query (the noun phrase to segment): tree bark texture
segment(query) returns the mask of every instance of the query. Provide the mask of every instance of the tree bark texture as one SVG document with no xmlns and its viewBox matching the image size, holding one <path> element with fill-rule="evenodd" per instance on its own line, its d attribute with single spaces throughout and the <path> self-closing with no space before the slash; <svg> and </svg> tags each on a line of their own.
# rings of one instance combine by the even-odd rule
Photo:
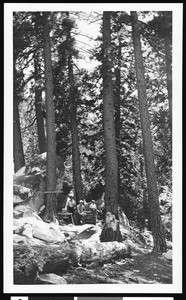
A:
<svg viewBox="0 0 186 300">
<path fill-rule="evenodd" d="M 139 26 L 138 17 L 136 12 L 131 12 L 132 20 L 132 34 L 134 49 L 135 60 L 135 64 L 137 79 L 138 96 L 139 104 L 140 115 L 143 143 L 145 162 L 145 167 L 147 179 L 148 196 L 150 209 L 150 213 L 152 233 L 154 242 L 154 247 L 155 251 L 160 252 L 166 252 L 166 246 L 164 230 L 162 224 L 159 205 L 157 183 L 155 169 L 154 159 L 153 154 L 153 144 L 151 135 L 150 124 L 147 99 L 146 87 L 142 54 L 141 47 Z"/>
<path fill-rule="evenodd" d="M 68 62 L 69 80 L 70 89 L 69 94 L 69 100 L 71 108 L 71 127 L 72 147 L 72 153 L 73 171 L 73 175 L 74 189 L 75 199 L 76 203 L 79 203 L 79 200 L 83 199 L 83 189 L 81 173 L 80 158 L 79 144 L 78 131 L 77 110 L 77 93 L 74 81 L 73 67 L 72 62 L 72 56 L 70 52 L 69 54 Z M 70 33 L 69 35 L 69 43 L 71 38 Z"/>
<path fill-rule="evenodd" d="M 13 104 L 13 135 L 14 133 L 13 140 L 13 145 L 14 163 L 14 171 L 16 172 L 22 167 L 25 165 L 25 161 L 24 156 L 22 139 L 21 134 L 20 122 L 19 115 L 19 109 L 18 96 L 16 92 L 15 79 L 16 81 L 15 75 L 16 77 L 15 67 L 14 65 L 14 86 L 13 97 L 14 95 Z"/>
<path fill-rule="evenodd" d="M 47 191 L 54 191 L 56 187 L 56 148 L 55 127 L 55 115 L 54 111 L 53 92 L 53 75 L 52 71 L 51 52 L 50 38 L 49 34 L 50 30 L 49 28 L 48 13 L 43 11 L 43 32 L 44 52 L 45 74 L 45 82 L 46 104 L 46 121 L 47 143 Z M 54 214 L 55 216 L 57 202 L 55 194 L 47 194 L 45 214 L 44 217 L 45 220 L 54 221 L 55 219 Z"/>
<path fill-rule="evenodd" d="M 39 49 L 36 49 L 35 54 L 34 52 L 34 57 L 35 85 L 35 101 L 36 117 L 38 136 L 39 152 L 41 154 L 47 151 L 46 146 L 45 129 L 42 111 L 42 90 L 41 79 L 42 79 L 41 75 L 40 56 L 41 54 Z M 40 25 L 41 16 L 40 12 L 36 12 L 33 17 L 35 33 L 36 37 L 37 38 Z"/>
<path fill-rule="evenodd" d="M 103 119 L 104 135 L 105 155 L 106 159 L 105 180 L 105 200 L 106 212 L 112 212 L 117 218 L 118 214 L 118 167 L 116 147 L 115 123 L 114 120 L 114 111 L 113 90 L 111 68 L 112 70 L 112 56 L 111 45 L 110 22 L 110 12 L 103 12 L 103 49 L 104 53 L 103 62 Z"/>
<path fill-rule="evenodd" d="M 46 152 L 46 145 L 45 132 L 43 116 L 42 111 L 42 90 L 40 81 L 41 79 L 41 71 L 39 63 L 39 56 L 37 51 L 35 54 L 34 60 L 35 76 L 35 102 L 36 116 L 37 128 L 38 132 L 38 136 L 39 150 L 40 154 Z"/>
<path fill-rule="evenodd" d="M 131 253 L 131 247 L 124 243 L 112 242 L 105 243 L 91 242 L 84 244 L 78 242 L 72 243 L 64 243 L 61 245 L 32 245 L 32 246 L 24 244 L 25 245 L 14 245 L 14 284 L 19 284 L 34 283 L 37 278 L 37 274 L 47 273 L 51 273 L 60 274 L 66 271 L 70 265 L 77 266 L 82 263 L 101 262 L 102 263 L 107 262 L 112 259 L 117 259 L 121 258 L 130 257 Z"/>
<path fill-rule="evenodd" d="M 142 158 L 143 152 L 142 142 L 141 144 L 140 142 L 139 153 L 140 154 L 139 157 L 140 171 L 141 183 L 141 187 L 143 195 L 142 197 L 143 201 L 143 207 L 144 225 L 145 223 L 145 219 L 149 220 L 147 226 L 148 230 L 152 230 L 151 229 L 150 212 L 148 200 L 147 194 L 146 181 L 145 167 L 144 163 L 144 159 Z"/>
<path fill-rule="evenodd" d="M 165 35 L 165 50 L 166 64 L 166 68 L 167 86 L 168 93 L 169 107 L 169 123 L 171 131 L 172 133 L 172 62 L 171 45 L 171 40 L 169 36 L 167 35 Z"/>
<path fill-rule="evenodd" d="M 117 64 L 118 64 L 115 71 L 115 123 L 116 141 L 116 146 L 118 165 L 118 199 L 120 196 L 120 136 L 121 126 L 120 107 L 120 101 L 121 83 L 121 39 L 119 36 L 119 42 L 117 58 Z"/>
<path fill-rule="evenodd" d="M 120 108 L 120 99 L 121 81 L 121 41 L 119 38 L 119 44 L 118 48 L 117 61 L 118 64 L 115 71 L 115 122 L 116 140 L 116 144 L 118 161 L 118 165 L 119 167 L 120 155 L 120 131 L 121 127 Z"/>
</svg>

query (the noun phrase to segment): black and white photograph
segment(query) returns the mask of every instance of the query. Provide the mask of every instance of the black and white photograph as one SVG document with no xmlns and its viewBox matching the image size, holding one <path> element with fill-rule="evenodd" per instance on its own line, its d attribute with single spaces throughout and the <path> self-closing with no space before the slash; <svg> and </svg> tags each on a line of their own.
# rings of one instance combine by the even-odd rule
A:
<svg viewBox="0 0 186 300">
<path fill-rule="evenodd" d="M 105 4 L 97 3 L 6 3 L 4 7 L 5 49 L 5 87 L 4 110 L 5 119 L 4 162 L 4 292 L 23 293 L 107 293 L 182 293 L 182 151 L 182 105 L 182 3 L 109 3 Z M 93 297 L 77 297 L 77 300 L 95 300 Z M 122 297 L 114 297 L 109 300 L 122 300 Z M 39 300 L 39 297 L 29 297 L 29 300 Z M 51 296 L 45 299 L 56 300 Z M 99 299 L 107 300 L 107 296 Z"/>
</svg>

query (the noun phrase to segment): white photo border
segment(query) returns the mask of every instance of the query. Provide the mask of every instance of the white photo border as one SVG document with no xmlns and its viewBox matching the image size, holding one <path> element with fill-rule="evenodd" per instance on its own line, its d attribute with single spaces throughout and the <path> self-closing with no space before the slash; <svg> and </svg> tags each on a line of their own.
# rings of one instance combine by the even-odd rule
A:
<svg viewBox="0 0 186 300">
<path fill-rule="evenodd" d="M 4 230 L 3 234 L 4 240 L 4 255 L 3 259 L 4 267 L 4 293 L 51 293 L 55 294 L 72 293 L 70 294 L 87 293 L 94 294 L 94 292 L 99 293 L 115 294 L 128 293 L 182 293 L 182 57 L 183 7 L 183 3 L 108 3 L 104 4 L 98 3 L 5 3 L 4 6 L 4 98 L 4 200 Z M 13 176 L 14 172 L 13 163 L 13 12 L 20 11 L 95 11 L 95 6 L 97 11 L 124 11 L 128 10 L 143 11 L 173 11 L 173 284 L 124 284 L 110 285 L 106 284 L 82 285 L 35 285 L 17 285 L 13 284 L 13 240 L 12 235 L 13 225 L 13 209 L 12 204 L 13 192 Z"/>
</svg>

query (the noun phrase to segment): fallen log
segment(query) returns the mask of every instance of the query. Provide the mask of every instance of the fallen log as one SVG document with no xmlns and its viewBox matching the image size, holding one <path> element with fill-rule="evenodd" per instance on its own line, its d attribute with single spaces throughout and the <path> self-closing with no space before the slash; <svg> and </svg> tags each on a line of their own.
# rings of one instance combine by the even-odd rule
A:
<svg viewBox="0 0 186 300">
<path fill-rule="evenodd" d="M 131 255 L 131 250 L 130 246 L 126 243 L 122 242 L 122 243 L 116 241 L 110 242 L 105 242 L 99 243 L 101 242 L 88 241 L 84 240 L 74 248 L 74 252 L 75 251 L 77 246 L 77 251 L 79 251 L 79 245 L 80 247 L 81 253 L 79 262 L 82 263 L 101 262 L 106 262 L 111 260 L 112 259 L 118 259 L 128 257 Z"/>
<path fill-rule="evenodd" d="M 34 284 L 40 274 L 48 273 L 52 273 L 60 275 L 66 271 L 70 265 L 75 266 L 83 264 L 88 264 L 92 262 L 98 262 L 103 263 L 107 262 L 112 259 L 116 259 L 128 257 L 131 255 L 131 250 L 130 246 L 125 243 L 113 242 L 107 242 L 103 243 L 95 242 L 84 242 L 74 241 L 69 243 L 65 242 L 59 245 L 39 245 L 35 244 L 32 246 L 29 244 L 18 244 L 14 245 L 14 284 Z"/>
</svg>

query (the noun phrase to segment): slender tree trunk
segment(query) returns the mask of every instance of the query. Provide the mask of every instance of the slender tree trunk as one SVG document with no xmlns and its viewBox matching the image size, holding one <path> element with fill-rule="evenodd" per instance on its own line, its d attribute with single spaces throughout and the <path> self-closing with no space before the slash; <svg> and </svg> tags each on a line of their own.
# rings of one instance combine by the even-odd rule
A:
<svg viewBox="0 0 186 300">
<path fill-rule="evenodd" d="M 42 111 L 42 92 L 40 80 L 41 80 L 41 69 L 40 69 L 38 53 L 36 52 L 34 59 L 35 77 L 35 100 L 36 118 L 37 124 L 38 136 L 39 150 L 40 154 L 46 152 L 46 145 L 45 132 L 43 116 Z"/>
<path fill-rule="evenodd" d="M 14 171 L 17 172 L 21 167 L 25 165 L 25 162 L 23 148 L 21 133 L 20 122 L 19 116 L 18 97 L 16 93 L 15 80 L 16 73 L 15 70 L 15 65 L 14 68 L 14 89 L 13 93 L 14 97 L 13 102 L 13 134 L 14 132 L 13 141 L 13 145 L 14 163 Z"/>
<path fill-rule="evenodd" d="M 149 113 L 148 110 L 147 97 L 145 80 L 144 71 L 143 61 L 141 48 L 140 35 L 139 24 L 137 14 L 136 12 L 131 12 L 132 20 L 132 33 L 134 49 L 135 59 L 135 64 L 137 79 L 138 94 L 140 115 L 142 132 L 144 153 L 145 161 L 145 166 L 147 179 L 148 195 L 150 210 L 151 224 L 152 232 L 154 243 L 154 250 L 158 252 L 166 252 L 166 246 L 164 230 L 162 224 L 159 205 L 158 197 L 158 193 L 155 169 L 153 153 L 153 146 L 150 127 Z"/>
<path fill-rule="evenodd" d="M 25 161 L 24 157 L 22 140 L 21 135 L 20 122 L 19 117 L 18 100 L 16 96 L 14 95 L 14 133 L 13 143 L 14 155 L 14 171 L 17 172 L 21 167 L 25 165 Z"/>
<path fill-rule="evenodd" d="M 55 115 L 54 111 L 53 92 L 53 77 L 52 70 L 51 53 L 51 49 L 49 33 L 49 29 L 48 14 L 47 12 L 43 12 L 43 27 L 44 49 L 45 75 L 45 81 L 46 103 L 46 121 L 47 143 L 47 191 L 54 191 L 56 187 L 56 149 L 55 128 Z M 55 216 L 57 203 L 55 194 L 51 193 L 47 193 L 46 204 L 44 220 L 55 221 Z"/>
<path fill-rule="evenodd" d="M 36 117 L 38 136 L 39 150 L 40 154 L 44 152 L 46 152 L 46 146 L 45 129 L 42 111 L 42 96 L 41 77 L 40 57 L 39 49 L 36 49 L 36 51 L 34 57 L 35 80 L 35 101 Z M 36 38 L 37 40 L 38 32 L 40 32 L 41 24 L 40 19 L 41 21 L 41 13 L 36 11 L 33 15 L 33 18 L 35 33 Z"/>
<path fill-rule="evenodd" d="M 69 86 L 70 86 L 69 91 L 69 100 L 71 108 L 71 126 L 72 148 L 72 154 L 73 172 L 74 194 L 75 200 L 77 204 L 78 204 L 81 199 L 83 199 L 83 189 L 81 173 L 81 165 L 80 161 L 79 142 L 78 131 L 77 110 L 77 101 L 78 93 L 76 87 L 75 88 L 73 69 L 72 59 L 72 55 L 69 51 L 68 62 L 68 66 Z M 69 45 L 71 42 L 71 36 L 70 29 L 68 35 Z M 67 12 L 67 17 L 69 17 L 69 12 Z"/>
<path fill-rule="evenodd" d="M 166 64 L 166 68 L 167 86 L 168 93 L 169 107 L 169 123 L 171 131 L 172 133 L 172 63 L 171 46 L 171 40 L 169 36 L 165 36 L 165 50 Z"/>
<path fill-rule="evenodd" d="M 139 153 L 140 155 L 139 161 L 140 165 L 140 171 L 141 183 L 141 187 L 143 195 L 142 197 L 143 199 L 143 208 L 144 222 L 145 224 L 145 219 L 149 220 L 147 226 L 148 230 L 151 230 L 151 228 L 150 211 L 149 206 L 147 194 L 147 190 L 145 182 L 146 179 L 145 174 L 144 166 L 144 162 L 142 158 L 143 148 L 142 150 L 142 145 L 140 145 Z"/>
<path fill-rule="evenodd" d="M 120 133 L 121 127 L 120 108 L 120 100 L 121 82 L 121 39 L 119 36 L 119 44 L 117 57 L 118 63 L 115 72 L 115 78 L 116 76 L 115 85 L 115 123 L 116 141 L 116 146 L 118 165 L 118 198 L 121 198 L 119 197 L 120 195 Z"/>
<path fill-rule="evenodd" d="M 72 64 L 71 55 L 69 55 L 68 63 L 69 77 L 69 82 L 70 86 L 69 97 L 71 108 L 71 126 L 72 146 L 72 153 L 73 171 L 73 175 L 74 187 L 75 197 L 76 203 L 79 203 L 79 200 L 83 199 L 83 188 L 81 174 L 80 160 L 79 143 L 78 132 L 77 111 L 77 101 L 76 103 L 77 92 L 75 88 L 74 82 L 73 69 Z"/>
</svg>

